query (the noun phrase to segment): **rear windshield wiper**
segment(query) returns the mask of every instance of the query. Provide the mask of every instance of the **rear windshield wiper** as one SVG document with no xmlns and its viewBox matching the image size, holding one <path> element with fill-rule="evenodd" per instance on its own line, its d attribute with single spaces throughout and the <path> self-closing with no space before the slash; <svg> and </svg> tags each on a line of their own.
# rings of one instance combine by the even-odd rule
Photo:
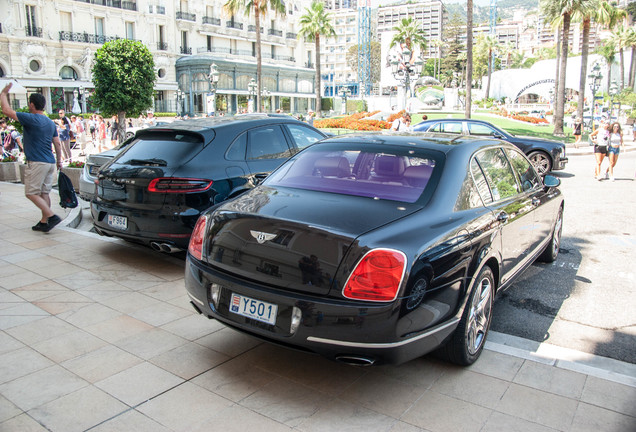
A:
<svg viewBox="0 0 636 432">
<path fill-rule="evenodd" d="M 126 162 L 127 164 L 134 165 L 138 165 L 159 166 L 167 166 L 167 162 L 162 159 L 153 158 L 149 159 L 132 159 Z"/>
</svg>

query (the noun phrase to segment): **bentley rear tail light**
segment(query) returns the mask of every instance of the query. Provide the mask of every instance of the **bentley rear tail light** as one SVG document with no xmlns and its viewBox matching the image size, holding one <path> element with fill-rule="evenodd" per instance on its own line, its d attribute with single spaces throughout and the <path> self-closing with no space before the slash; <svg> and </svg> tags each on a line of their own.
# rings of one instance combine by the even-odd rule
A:
<svg viewBox="0 0 636 432">
<path fill-rule="evenodd" d="M 148 192 L 171 193 L 198 192 L 205 191 L 211 187 L 213 183 L 213 180 L 201 179 L 179 178 L 172 178 L 156 178 L 151 181 L 148 186 Z"/>
<path fill-rule="evenodd" d="M 198 219 L 191 236 L 188 248 L 188 252 L 195 258 L 198 260 L 202 260 L 202 253 L 203 243 L 205 235 L 205 231 L 208 217 L 206 215 L 202 215 Z"/>
<path fill-rule="evenodd" d="M 404 275 L 406 263 L 406 257 L 404 253 L 396 250 L 388 249 L 376 249 L 369 252 L 362 258 L 353 271 L 348 280 L 343 291 L 343 296 L 350 299 L 359 300 L 384 302 L 393 301 L 396 297 Z"/>
</svg>

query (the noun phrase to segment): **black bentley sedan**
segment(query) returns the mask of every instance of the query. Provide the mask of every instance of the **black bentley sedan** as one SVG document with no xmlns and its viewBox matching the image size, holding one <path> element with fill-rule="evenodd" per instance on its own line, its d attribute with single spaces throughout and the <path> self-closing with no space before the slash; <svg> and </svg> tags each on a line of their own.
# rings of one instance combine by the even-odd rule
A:
<svg viewBox="0 0 636 432">
<path fill-rule="evenodd" d="M 533 164 L 540 175 L 544 175 L 554 170 L 563 170 L 568 161 L 564 144 L 557 141 L 531 137 L 513 135 L 485 121 L 472 119 L 448 119 L 425 120 L 412 127 L 414 132 L 438 132 L 495 138 L 504 140 L 513 144 L 525 153 Z"/>
<path fill-rule="evenodd" d="M 97 174 L 95 194 L 91 202 L 91 211 L 95 230 L 100 234 L 146 244 L 159 251 L 170 252 L 186 249 L 194 226 L 201 212 L 215 204 L 240 194 L 253 187 L 283 162 L 301 149 L 325 137 L 321 131 L 286 115 L 253 114 L 228 117 L 206 118 L 175 122 L 165 126 L 138 130 L 132 142 L 101 167 Z"/>
<path fill-rule="evenodd" d="M 440 136 L 350 135 L 327 139 L 304 150 L 281 166 L 259 186 L 204 213 L 197 222 L 189 246 L 184 280 L 192 304 L 199 313 L 263 340 L 316 353 L 350 364 L 402 363 L 441 347 L 441 352 L 451 361 L 465 366 L 474 362 L 482 351 L 492 316 L 493 297 L 538 258 L 550 262 L 557 258 L 561 234 L 564 200 L 558 188 L 559 180 L 549 175 L 542 179 L 522 152 L 508 143 L 486 138 Z"/>
</svg>

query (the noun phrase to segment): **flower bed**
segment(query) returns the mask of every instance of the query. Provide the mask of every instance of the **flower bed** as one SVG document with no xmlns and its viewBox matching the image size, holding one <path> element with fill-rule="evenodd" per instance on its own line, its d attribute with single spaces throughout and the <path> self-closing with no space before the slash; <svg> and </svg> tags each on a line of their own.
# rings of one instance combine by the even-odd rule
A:
<svg viewBox="0 0 636 432">
<path fill-rule="evenodd" d="M 527 115 L 526 116 L 527 112 L 513 113 L 508 113 L 506 109 L 502 108 L 493 110 L 493 113 L 498 115 L 516 120 L 522 121 L 533 124 L 549 124 L 548 120 L 541 118 L 533 116 Z"/>
<path fill-rule="evenodd" d="M 338 129 L 338 128 L 362 131 L 377 131 L 390 128 L 392 122 L 388 121 L 365 119 L 368 117 L 375 114 L 380 111 L 373 112 L 361 112 L 349 116 L 337 118 L 321 119 L 314 120 L 314 126 L 318 128 L 333 128 Z"/>
</svg>

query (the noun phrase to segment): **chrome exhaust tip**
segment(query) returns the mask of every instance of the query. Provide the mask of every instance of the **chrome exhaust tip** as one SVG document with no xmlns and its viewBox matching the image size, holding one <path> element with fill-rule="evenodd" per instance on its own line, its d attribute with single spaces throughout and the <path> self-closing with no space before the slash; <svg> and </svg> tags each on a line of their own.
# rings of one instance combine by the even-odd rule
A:
<svg viewBox="0 0 636 432">
<path fill-rule="evenodd" d="M 150 245 L 151 248 L 156 251 L 162 251 L 161 245 L 157 242 L 151 242 Z"/>
<path fill-rule="evenodd" d="M 178 252 L 182 249 L 180 249 L 170 244 L 166 243 L 161 243 L 160 246 L 161 251 L 167 253 L 173 253 Z"/>
<path fill-rule="evenodd" d="M 336 360 L 339 362 L 354 366 L 370 366 L 374 364 L 376 360 L 372 358 L 363 357 L 357 356 L 344 355 L 336 356 Z"/>
</svg>

